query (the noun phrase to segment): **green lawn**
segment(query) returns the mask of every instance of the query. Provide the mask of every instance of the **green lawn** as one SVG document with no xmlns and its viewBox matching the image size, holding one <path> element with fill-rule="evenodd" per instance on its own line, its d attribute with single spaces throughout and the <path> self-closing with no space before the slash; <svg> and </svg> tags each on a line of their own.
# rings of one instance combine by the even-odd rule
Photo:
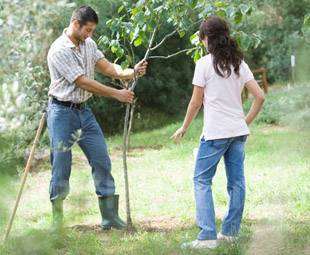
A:
<svg viewBox="0 0 310 255">
<path fill-rule="evenodd" d="M 131 205 L 134 224 L 137 230 L 133 235 L 119 231 L 101 232 L 98 227 L 100 217 L 89 166 L 84 156 L 78 148 L 74 148 L 74 163 L 71 178 L 71 192 L 65 203 L 66 231 L 59 236 L 48 231 L 51 220 L 50 204 L 48 200 L 49 162 L 42 163 L 29 176 L 9 241 L 6 247 L 0 249 L 0 254 L 136 254 L 273 254 L 310 254 L 310 193 L 309 188 L 310 154 L 310 132 L 283 126 L 255 125 L 250 128 L 252 133 L 247 142 L 245 167 L 247 191 L 245 212 L 239 241 L 233 244 L 222 244 L 214 251 L 193 251 L 180 249 L 180 244 L 195 238 L 198 231 L 195 225 L 195 208 L 192 177 L 194 161 L 192 151 L 198 144 L 202 120 L 200 116 L 193 124 L 189 132 L 181 144 L 175 145 L 169 138 L 181 123 L 172 124 L 157 130 L 133 134 L 131 138 L 131 150 L 128 157 L 129 168 Z M 125 219 L 124 186 L 122 167 L 121 136 L 107 138 L 113 166 L 113 173 L 116 181 L 117 191 L 121 197 L 120 214 Z M 213 185 L 214 196 L 219 229 L 227 205 L 226 180 L 222 161 L 218 169 Z M 7 207 L 11 208 L 20 182 L 14 181 L 9 192 L 0 192 L 6 195 Z M 4 228 L 3 220 L 0 226 Z M 2 235 L 5 229 L 1 229 Z"/>
</svg>

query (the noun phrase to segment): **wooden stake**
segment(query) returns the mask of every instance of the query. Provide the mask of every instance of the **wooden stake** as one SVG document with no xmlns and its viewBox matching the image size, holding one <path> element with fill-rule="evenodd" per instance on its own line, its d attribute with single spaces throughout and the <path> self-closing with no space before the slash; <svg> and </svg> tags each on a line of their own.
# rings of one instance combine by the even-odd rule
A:
<svg viewBox="0 0 310 255">
<path fill-rule="evenodd" d="M 5 235 L 4 239 L 4 243 L 7 241 L 9 234 L 11 230 L 12 226 L 16 213 L 20 200 L 23 190 L 26 180 L 28 174 L 31 167 L 31 164 L 34 157 L 35 149 L 36 146 L 39 140 L 42 130 L 44 126 L 45 120 L 45 113 L 43 113 L 43 114 L 40 121 L 32 147 L 26 166 L 24 172 L 21 184 L 17 197 L 14 208 L 9 221 Z"/>
</svg>

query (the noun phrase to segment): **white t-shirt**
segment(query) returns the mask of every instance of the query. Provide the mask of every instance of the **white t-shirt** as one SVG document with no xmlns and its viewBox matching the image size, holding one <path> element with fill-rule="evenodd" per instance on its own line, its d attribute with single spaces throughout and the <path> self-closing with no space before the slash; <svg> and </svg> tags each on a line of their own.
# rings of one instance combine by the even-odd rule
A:
<svg viewBox="0 0 310 255">
<path fill-rule="evenodd" d="M 242 104 L 241 94 L 245 84 L 247 82 L 254 79 L 253 75 L 247 64 L 243 60 L 239 69 L 240 76 L 238 77 L 232 69 L 231 75 L 227 78 L 223 78 L 216 73 L 213 66 L 212 55 L 208 54 L 197 61 L 192 84 L 204 88 L 204 97 L 203 101 L 204 107 L 204 125 L 202 134 L 205 140 L 209 140 L 234 137 L 251 134 L 245 120 Z"/>
</svg>

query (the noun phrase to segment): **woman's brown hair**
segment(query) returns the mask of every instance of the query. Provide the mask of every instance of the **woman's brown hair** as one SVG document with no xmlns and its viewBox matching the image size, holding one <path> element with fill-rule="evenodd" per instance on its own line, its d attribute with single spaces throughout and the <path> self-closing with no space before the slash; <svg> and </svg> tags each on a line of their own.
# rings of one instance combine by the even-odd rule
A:
<svg viewBox="0 0 310 255">
<path fill-rule="evenodd" d="M 239 68 L 241 63 L 243 59 L 243 54 L 239 47 L 237 43 L 230 35 L 230 31 L 228 23 L 222 18 L 217 16 L 211 16 L 201 23 L 199 30 L 199 36 L 202 41 L 207 35 L 208 39 L 208 50 L 213 56 L 213 65 L 215 70 L 217 74 L 223 77 L 229 77 L 231 74 L 231 66 L 233 66 L 235 74 L 239 75 Z"/>
</svg>

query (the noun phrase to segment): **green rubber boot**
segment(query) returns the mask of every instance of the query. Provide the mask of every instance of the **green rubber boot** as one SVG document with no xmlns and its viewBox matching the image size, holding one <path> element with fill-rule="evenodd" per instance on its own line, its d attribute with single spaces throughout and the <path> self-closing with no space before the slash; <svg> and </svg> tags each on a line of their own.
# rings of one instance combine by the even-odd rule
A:
<svg viewBox="0 0 310 255">
<path fill-rule="evenodd" d="M 128 225 L 119 217 L 118 213 L 119 195 L 112 195 L 110 196 L 104 197 L 100 197 L 98 198 L 100 211 L 101 213 L 102 219 L 101 228 L 104 230 L 109 230 L 112 228 L 121 229 L 125 229 Z"/>
<path fill-rule="evenodd" d="M 62 229 L 63 225 L 63 200 L 57 199 L 52 201 L 52 206 L 53 220 L 52 227 L 55 231 L 56 230 Z"/>
</svg>

